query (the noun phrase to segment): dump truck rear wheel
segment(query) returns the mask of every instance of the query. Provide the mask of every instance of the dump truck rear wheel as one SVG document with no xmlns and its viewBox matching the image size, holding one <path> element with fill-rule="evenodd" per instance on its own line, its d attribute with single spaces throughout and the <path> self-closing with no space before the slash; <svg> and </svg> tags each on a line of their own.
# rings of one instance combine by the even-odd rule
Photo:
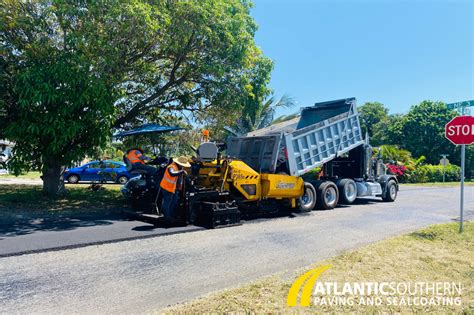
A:
<svg viewBox="0 0 474 315">
<path fill-rule="evenodd" d="M 304 191 L 303 195 L 299 198 L 298 203 L 299 204 L 298 208 L 298 212 L 301 213 L 306 212 L 310 212 L 315 206 L 317 197 L 316 191 L 313 185 L 310 183 L 305 182 L 304 185 Z"/>
<path fill-rule="evenodd" d="M 388 202 L 394 202 L 397 196 L 397 188 L 396 184 L 394 180 L 390 180 L 387 184 L 385 193 L 382 197 L 383 201 Z"/>
<path fill-rule="evenodd" d="M 339 196 L 339 192 L 337 187 L 333 182 L 327 181 L 320 184 L 317 191 L 317 204 L 319 209 L 327 210 L 335 208 L 338 202 Z"/>
<path fill-rule="evenodd" d="M 355 200 L 357 197 L 357 186 L 354 180 L 346 178 L 347 179 L 342 179 L 338 182 L 337 186 L 340 194 L 340 203 L 345 204 L 352 204 Z"/>
</svg>

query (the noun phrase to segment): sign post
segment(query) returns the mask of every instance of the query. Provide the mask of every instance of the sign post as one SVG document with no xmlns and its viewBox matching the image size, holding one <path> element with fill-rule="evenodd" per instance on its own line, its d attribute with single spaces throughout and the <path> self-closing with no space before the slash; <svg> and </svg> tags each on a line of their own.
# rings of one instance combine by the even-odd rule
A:
<svg viewBox="0 0 474 315">
<path fill-rule="evenodd" d="M 449 163 L 449 159 L 448 161 L 447 156 L 449 156 L 449 154 L 441 154 L 442 159 L 441 157 L 440 163 L 443 167 L 443 183 L 445 183 L 445 173 L 446 167 Z"/>
<path fill-rule="evenodd" d="M 464 228 L 463 226 L 463 222 L 464 202 L 464 187 L 465 167 L 465 144 L 462 144 L 461 147 L 461 190 L 460 195 L 461 193 L 460 200 L 460 225 L 459 232 L 462 233 Z"/>
<path fill-rule="evenodd" d="M 463 226 L 464 190 L 465 164 L 465 145 L 468 145 L 474 143 L 474 117 L 470 116 L 459 116 L 454 118 L 446 124 L 445 129 L 445 137 L 453 143 L 457 145 L 461 145 L 461 178 L 460 201 L 460 225 L 459 232 L 462 233 L 464 228 Z"/>
</svg>

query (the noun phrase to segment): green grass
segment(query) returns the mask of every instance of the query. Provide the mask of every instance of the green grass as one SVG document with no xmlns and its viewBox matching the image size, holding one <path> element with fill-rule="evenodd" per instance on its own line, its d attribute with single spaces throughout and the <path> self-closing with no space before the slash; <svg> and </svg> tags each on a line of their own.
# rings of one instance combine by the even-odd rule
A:
<svg viewBox="0 0 474 315">
<path fill-rule="evenodd" d="M 3 179 L 16 179 L 14 178 L 23 179 L 30 179 L 28 180 L 40 179 L 41 173 L 39 172 L 27 172 L 29 173 L 22 174 L 18 176 L 16 176 L 12 174 L 4 174 L 0 175 L 0 180 Z"/>
<path fill-rule="evenodd" d="M 459 235 L 457 223 L 437 225 L 409 234 L 382 241 L 353 251 L 349 251 L 330 259 L 318 262 L 308 268 L 293 272 L 276 274 L 236 288 L 212 294 L 196 300 L 159 311 L 158 313 L 182 313 L 186 314 L 203 313 L 292 313 L 396 313 L 474 313 L 474 222 L 465 223 L 465 232 Z M 381 282 L 388 281 L 413 283 L 418 281 L 453 282 L 461 282 L 463 286 L 462 306 L 368 306 L 334 306 L 286 307 L 287 293 L 294 280 L 308 270 L 323 265 L 332 265 L 330 269 L 322 273 L 316 281 L 327 282 L 336 282 L 341 285 L 345 282 Z"/>
<path fill-rule="evenodd" d="M 440 182 L 430 182 L 426 183 L 402 183 L 399 185 L 404 186 L 419 186 L 434 187 L 432 186 L 441 187 L 453 187 L 460 186 L 460 182 L 444 182 L 446 183 Z M 468 186 L 474 186 L 474 182 L 472 181 L 465 181 L 465 185 Z"/>
<path fill-rule="evenodd" d="M 42 187 L 34 185 L 21 185 L 10 184 L 6 185 L 0 185 L 0 213 L 16 212 L 20 211 L 24 212 L 41 211 L 51 212 L 64 211 L 80 211 L 84 212 L 103 211 L 113 208 L 123 207 L 125 203 L 120 192 L 120 185 L 104 185 L 105 189 L 101 190 L 95 192 L 87 189 L 88 185 L 66 185 L 68 192 L 64 197 L 56 198 L 48 198 L 42 192 Z"/>
</svg>

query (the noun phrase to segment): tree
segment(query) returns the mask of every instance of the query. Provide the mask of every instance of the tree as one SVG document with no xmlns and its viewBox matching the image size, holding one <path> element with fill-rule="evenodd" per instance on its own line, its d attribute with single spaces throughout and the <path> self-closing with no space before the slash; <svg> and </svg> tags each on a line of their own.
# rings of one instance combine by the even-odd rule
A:
<svg viewBox="0 0 474 315">
<path fill-rule="evenodd" d="M 257 49 L 256 54 L 249 56 L 248 61 L 249 69 L 242 77 L 243 87 L 245 91 L 240 95 L 227 100 L 226 102 L 233 104 L 234 108 L 229 108 L 224 104 L 218 107 L 214 107 L 202 112 L 197 115 L 198 121 L 206 125 L 211 132 L 213 138 L 221 139 L 228 135 L 228 131 L 233 127 L 240 124 L 243 117 L 250 115 L 254 115 L 263 105 L 272 91 L 267 86 L 270 80 L 270 74 L 273 68 L 273 62 L 266 58 L 261 58 Z"/>
<path fill-rule="evenodd" d="M 279 108 L 286 108 L 293 107 L 295 103 L 293 99 L 287 95 L 283 95 L 277 102 L 273 96 L 272 96 L 262 102 L 253 104 L 254 106 L 244 108 L 241 118 L 238 119 L 234 127 L 227 129 L 237 136 L 245 135 L 249 132 L 270 126 L 274 120 L 275 111 Z"/>
<path fill-rule="evenodd" d="M 288 115 L 283 115 L 276 118 L 272 121 L 272 124 L 280 123 L 283 122 L 297 118 L 301 114 L 297 113 L 293 113 Z"/>
<path fill-rule="evenodd" d="M 2 105 L 4 113 L 1 123 L 4 128 L 1 136 L 15 142 L 14 155 L 8 166 L 17 174 L 34 166 L 43 171 L 44 191 L 50 194 L 64 193 L 64 185 L 62 178 L 65 164 L 93 152 L 94 147 L 99 146 L 105 142 L 110 129 L 114 112 L 113 103 L 116 95 L 113 86 L 113 78 L 94 63 L 93 46 L 99 44 L 92 37 L 97 32 L 85 21 L 89 14 L 99 14 L 98 7 L 92 7 L 89 12 L 82 12 L 79 7 L 71 6 L 64 2 L 58 2 L 58 7 L 45 3 L 7 1 L 2 4 L 0 15 L 0 31 L 2 55 L 0 61 L 2 72 Z M 82 37 L 92 38 L 86 44 Z M 111 68 L 116 64 L 110 62 Z"/>
<path fill-rule="evenodd" d="M 454 157 L 455 146 L 450 143 L 444 136 L 445 130 L 445 124 L 451 120 L 457 114 L 448 109 L 445 104 L 441 102 L 424 101 L 417 105 L 412 106 L 408 114 L 403 117 L 401 131 L 403 136 L 400 143 L 403 148 L 408 150 L 416 157 L 425 156 L 427 163 L 434 164 L 439 164 L 440 154 L 447 153 Z"/>
<path fill-rule="evenodd" d="M 358 108 L 360 115 L 360 120 L 362 131 L 364 135 L 368 133 L 369 137 L 372 137 L 374 132 L 374 126 L 378 123 L 388 118 L 388 110 L 382 103 L 376 102 L 368 102 Z"/>
<path fill-rule="evenodd" d="M 378 149 L 376 153 L 378 157 L 379 157 L 385 162 L 390 162 L 392 161 L 405 163 L 403 164 L 407 165 L 414 162 L 410 152 L 406 150 L 402 149 L 395 145 L 381 145 Z"/>
<path fill-rule="evenodd" d="M 152 36 L 149 40 L 149 47 L 146 51 L 140 52 L 147 61 L 147 69 L 129 77 L 129 82 L 123 86 L 126 96 L 118 103 L 119 115 L 113 126 L 123 127 L 152 110 L 158 109 L 165 111 L 199 113 L 208 115 L 217 109 L 221 112 L 238 113 L 241 105 L 240 100 L 248 95 L 246 87 L 255 76 L 261 76 L 261 81 L 265 81 L 271 70 L 271 63 L 254 44 L 254 35 L 257 27 L 249 12 L 252 2 L 236 0 L 225 1 L 221 0 L 196 0 L 192 1 L 166 1 L 164 7 L 166 14 L 166 25 L 157 36 Z M 196 115 L 203 121 L 203 115 Z"/>
<path fill-rule="evenodd" d="M 404 115 L 400 114 L 392 114 L 387 116 L 378 122 L 373 126 L 372 132 L 372 136 L 370 139 L 370 143 L 375 146 L 379 146 L 385 144 L 394 145 L 401 144 L 403 135 L 402 134 L 403 119 Z"/>
<path fill-rule="evenodd" d="M 0 40 L 1 50 L 0 63 L 2 87 L 0 105 L 1 136 L 15 142 L 15 156 L 9 165 L 16 174 L 35 166 L 43 171 L 44 192 L 54 195 L 64 191 L 62 176 L 64 165 L 95 152 L 96 147 L 103 147 L 112 133 L 112 127 L 120 128 L 133 126 L 169 114 L 213 112 L 217 108 L 223 112 L 238 112 L 243 99 L 247 97 L 247 86 L 258 64 L 271 63 L 254 44 L 256 25 L 249 13 L 251 2 L 235 0 L 210 0 L 170 1 L 164 0 L 123 2 L 119 1 L 98 2 L 92 1 L 41 0 L 28 2 L 5 0 L 0 6 Z M 267 67 L 259 70 L 265 81 L 270 71 Z"/>
</svg>

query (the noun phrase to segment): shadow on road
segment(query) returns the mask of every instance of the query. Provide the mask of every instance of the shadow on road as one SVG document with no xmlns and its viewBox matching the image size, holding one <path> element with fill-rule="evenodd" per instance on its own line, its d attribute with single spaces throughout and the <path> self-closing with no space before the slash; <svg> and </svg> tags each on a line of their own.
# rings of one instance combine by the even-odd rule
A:
<svg viewBox="0 0 474 315">
<path fill-rule="evenodd" d="M 383 200 L 378 198 L 379 199 L 371 198 L 358 198 L 352 203 L 355 205 L 362 205 L 378 203 L 384 203 L 384 201 Z M 349 205 L 348 205 L 349 207 L 351 206 Z"/>
<path fill-rule="evenodd" d="M 76 214 L 72 213 L 53 216 L 19 216 L 7 218 L 1 218 L 0 227 L 0 237 L 11 237 L 30 234 L 40 231 L 65 231 L 84 227 L 113 225 L 114 221 L 122 221 L 127 219 L 121 214 L 120 210 L 117 211 L 112 212 L 89 214 Z"/>
<path fill-rule="evenodd" d="M 122 213 L 122 209 L 110 209 L 102 212 L 86 213 L 80 213 L 68 212 L 60 214 L 47 215 L 39 213 L 33 214 L 23 214 L 11 216 L 6 218 L 0 216 L 0 238 L 11 237 L 30 234 L 41 231 L 56 231 L 60 232 L 84 227 L 101 226 L 106 226 L 111 225 L 118 221 L 125 221 L 130 219 Z M 265 214 L 246 215 L 242 216 L 242 220 L 248 222 L 256 222 L 264 220 L 283 218 L 290 218 L 308 215 L 311 213 L 299 213 L 301 214 L 292 213 L 289 209 L 273 213 Z M 133 231 L 142 232 L 160 229 L 166 229 L 178 227 L 183 225 L 168 224 L 164 222 L 146 222 L 145 220 L 144 225 L 132 228 Z M 360 199 L 355 200 L 354 205 L 363 205 L 382 202 L 381 200 L 375 199 Z M 350 207 L 350 205 L 338 205 L 338 208 L 343 208 Z M 317 211 L 332 211 L 330 210 L 314 210 Z"/>
<path fill-rule="evenodd" d="M 157 226 L 149 224 L 149 225 L 138 226 L 131 229 L 134 231 L 151 231 L 155 229 L 159 228 L 161 227 Z"/>
</svg>

